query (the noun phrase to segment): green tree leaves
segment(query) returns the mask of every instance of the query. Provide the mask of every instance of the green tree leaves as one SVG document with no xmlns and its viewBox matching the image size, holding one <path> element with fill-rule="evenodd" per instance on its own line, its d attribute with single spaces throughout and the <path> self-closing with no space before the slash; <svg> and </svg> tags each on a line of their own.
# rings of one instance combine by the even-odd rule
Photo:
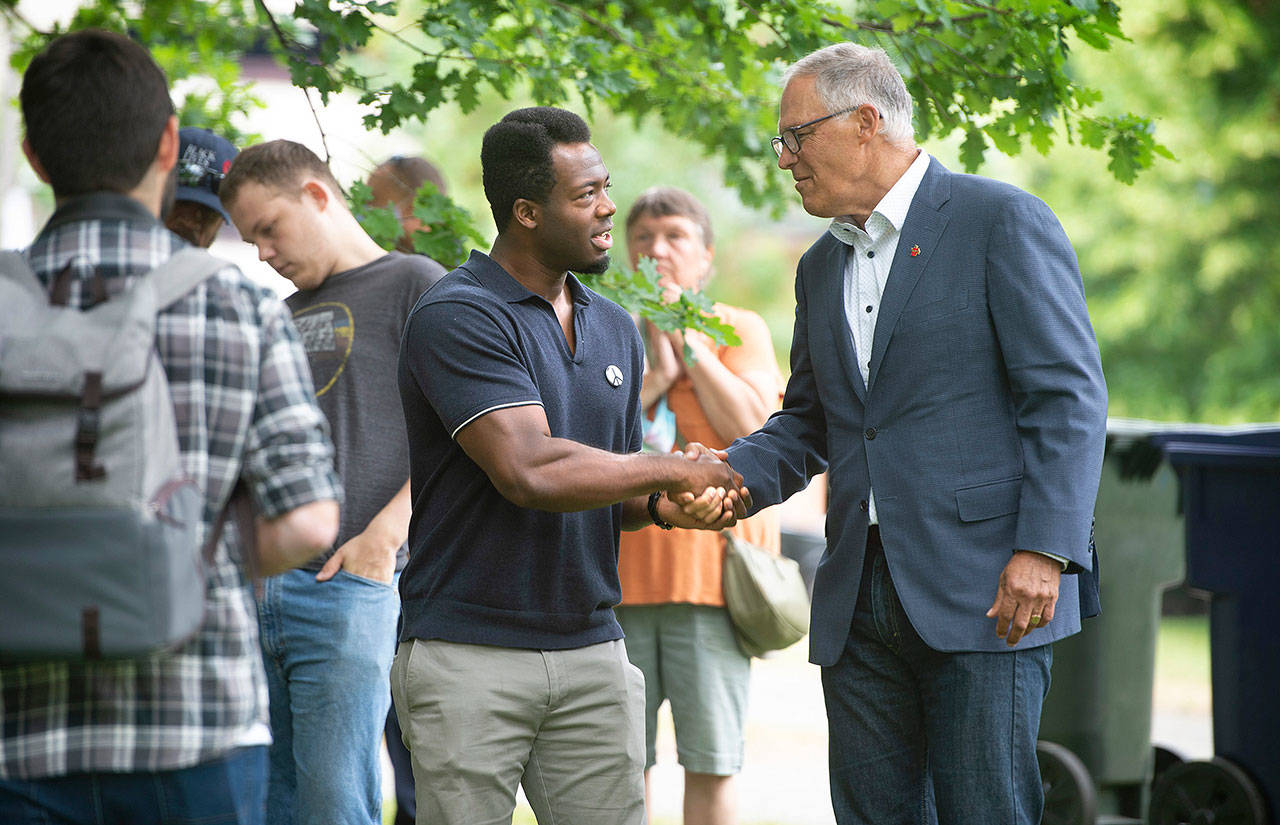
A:
<svg viewBox="0 0 1280 825">
<path fill-rule="evenodd" d="M 784 177 L 774 174 L 769 138 L 775 133 L 780 73 L 794 60 L 829 43 L 846 40 L 885 48 L 902 71 L 916 103 L 917 133 L 922 140 L 962 133 L 961 161 L 970 171 L 981 166 L 989 147 L 1013 156 L 1029 143 L 1042 154 L 1062 137 L 1108 153 L 1110 174 L 1127 184 L 1169 151 L 1156 141 L 1150 119 L 1125 112 L 1093 113 L 1101 95 L 1075 78 L 1067 64 L 1071 43 L 1102 51 L 1123 40 L 1118 3 L 1106 0 L 674 0 L 297 0 L 289 11 L 263 0 L 84 0 L 69 28 L 95 25 L 130 33 L 150 48 L 183 93 L 181 117 L 241 140 L 228 118 L 255 105 L 239 74 L 238 57 L 248 49 L 266 47 L 288 67 L 294 83 L 327 97 L 345 89 L 372 107 L 365 126 L 385 132 L 424 119 L 449 102 L 471 112 L 488 95 L 529 97 L 538 104 L 601 107 L 641 120 L 651 118 L 723 163 L 724 178 L 746 204 L 779 212 L 791 194 Z M 415 208 L 433 228 L 414 243 L 445 263 L 457 262 L 480 237 L 468 216 L 433 191 L 420 196 Z M 655 280 L 620 271 L 597 282 L 600 289 L 651 318 L 668 318 Z M 29 32 L 14 61 L 19 70 L 56 32 Z M 371 71 L 362 54 L 375 45 L 408 71 Z M 384 241 L 395 237 L 390 223 L 371 211 L 359 211 L 373 235 Z M 1262 72 L 1275 51 L 1259 44 L 1254 69 Z M 12 0 L 0 0 L 0 11 L 24 29 Z M 711 328 L 685 307 L 683 319 L 711 332 Z"/>
</svg>

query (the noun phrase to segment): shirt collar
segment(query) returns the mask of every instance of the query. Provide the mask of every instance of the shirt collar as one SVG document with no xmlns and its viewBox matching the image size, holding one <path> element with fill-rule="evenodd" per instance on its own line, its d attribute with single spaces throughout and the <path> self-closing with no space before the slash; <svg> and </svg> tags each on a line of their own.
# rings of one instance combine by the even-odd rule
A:
<svg viewBox="0 0 1280 825">
<path fill-rule="evenodd" d="M 137 200 L 124 194 L 112 192 L 97 192 L 75 196 L 66 199 L 59 205 L 42 230 L 41 234 L 70 223 L 92 220 L 112 220 L 136 223 L 151 227 L 159 225 L 157 218 Z"/>
<path fill-rule="evenodd" d="M 912 202 L 928 167 L 931 158 L 924 150 L 919 150 L 915 160 L 877 204 L 866 223 L 867 231 L 860 229 L 846 217 L 835 218 L 829 228 L 832 235 L 847 245 L 853 246 L 856 239 L 865 238 L 876 240 L 891 227 L 893 231 L 901 231 Z M 876 220 L 877 214 L 881 220 Z"/>
<path fill-rule="evenodd" d="M 532 298 L 541 298 L 521 284 L 500 265 L 485 253 L 473 249 L 467 261 L 459 267 L 468 271 L 486 288 L 508 303 L 517 303 Z M 592 292 L 579 281 L 573 273 L 567 273 L 566 284 L 575 305 L 585 305 L 590 304 Z"/>
</svg>

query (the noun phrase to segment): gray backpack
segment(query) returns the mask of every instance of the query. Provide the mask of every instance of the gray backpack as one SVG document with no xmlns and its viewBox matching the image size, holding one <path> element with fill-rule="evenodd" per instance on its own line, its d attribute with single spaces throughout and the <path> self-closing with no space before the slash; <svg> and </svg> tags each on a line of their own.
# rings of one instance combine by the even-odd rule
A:
<svg viewBox="0 0 1280 825">
<path fill-rule="evenodd" d="M 83 312 L 66 306 L 70 283 L 66 271 L 47 292 L 19 253 L 0 253 L 0 570 L 0 660 L 121 658 L 146 656 L 178 644 L 198 631 L 205 608 L 204 557 L 211 554 L 216 535 L 202 548 L 199 541 L 204 495 L 195 482 L 184 476 L 168 382 L 154 345 L 157 315 L 227 264 L 199 249 L 186 248 L 109 300 L 97 275 L 87 285 L 103 300 Z"/>
</svg>

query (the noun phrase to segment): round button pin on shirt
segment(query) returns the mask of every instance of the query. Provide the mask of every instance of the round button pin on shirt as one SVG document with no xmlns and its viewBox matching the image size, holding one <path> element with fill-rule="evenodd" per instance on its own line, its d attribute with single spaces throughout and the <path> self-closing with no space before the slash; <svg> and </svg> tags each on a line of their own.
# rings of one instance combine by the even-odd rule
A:
<svg viewBox="0 0 1280 825">
<path fill-rule="evenodd" d="M 623 382 L 624 378 L 621 370 L 618 366 L 610 364 L 605 370 L 605 377 L 609 384 L 615 387 L 619 387 Z"/>
</svg>

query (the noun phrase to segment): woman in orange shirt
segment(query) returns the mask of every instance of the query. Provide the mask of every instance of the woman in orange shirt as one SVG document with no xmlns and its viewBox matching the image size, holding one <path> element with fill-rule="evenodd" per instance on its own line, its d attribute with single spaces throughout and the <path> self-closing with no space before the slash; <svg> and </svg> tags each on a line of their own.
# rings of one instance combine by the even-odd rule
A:
<svg viewBox="0 0 1280 825">
<path fill-rule="evenodd" d="M 685 768 L 684 825 L 729 825 L 737 820 L 732 779 L 741 769 L 750 659 L 737 648 L 722 592 L 723 539 L 719 534 L 685 530 L 665 531 L 653 526 L 622 535 L 619 568 L 624 602 L 615 610 L 624 630 L 629 658 L 646 676 L 647 770 L 655 762 L 655 714 L 664 700 L 671 703 L 679 763 Z M 644 321 L 648 357 L 641 397 L 645 409 L 648 447 L 668 451 L 693 440 L 718 449 L 757 429 L 778 406 L 783 386 L 766 324 L 756 312 L 716 303 L 715 314 L 734 327 L 742 342 L 739 346 L 718 346 L 703 334 L 691 331 L 667 333 Z M 705 207 L 687 191 L 660 186 L 642 193 L 625 220 L 628 249 L 633 267 L 642 256 L 654 259 L 661 283 L 674 298 L 682 290 L 701 291 L 710 276 L 713 256 L 712 231 Z M 767 510 L 731 528 L 743 539 L 778 553 L 780 539 L 777 512 Z M 692 356 L 684 360 L 686 343 Z"/>
</svg>

